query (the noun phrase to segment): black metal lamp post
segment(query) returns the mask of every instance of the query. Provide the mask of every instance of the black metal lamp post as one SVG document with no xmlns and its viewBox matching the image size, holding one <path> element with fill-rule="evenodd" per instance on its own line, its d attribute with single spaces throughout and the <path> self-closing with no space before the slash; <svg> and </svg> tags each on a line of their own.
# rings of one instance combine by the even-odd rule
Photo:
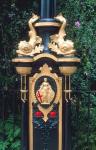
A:
<svg viewBox="0 0 96 150">
<path fill-rule="evenodd" d="M 17 73 L 21 75 L 21 88 L 20 93 L 21 91 L 22 109 L 22 150 L 54 150 L 71 150 L 70 142 L 70 122 L 69 118 L 70 114 L 69 109 L 70 105 L 71 93 L 71 80 L 70 76 L 77 70 L 77 67 L 80 62 L 79 58 L 75 57 L 76 50 L 74 48 L 74 43 L 70 40 L 65 40 L 66 33 L 65 31 L 66 23 L 66 19 L 60 14 L 56 16 L 56 0 L 39 0 L 40 12 L 40 17 L 33 13 L 32 16 L 28 23 L 29 27 L 29 41 L 21 41 L 18 45 L 18 49 L 16 52 L 18 57 L 12 60 L 16 68 Z M 42 141 L 42 136 L 49 131 L 49 133 L 46 142 Z M 56 139 L 54 144 L 53 136 Z M 56 130 L 53 129 L 55 125 Z M 42 135 L 41 133 L 42 130 Z"/>
<path fill-rule="evenodd" d="M 54 18 L 54 17 L 56 14 L 56 0 L 45 0 L 47 1 L 43 0 L 40 0 L 40 6 L 39 4 L 40 8 L 40 14 L 41 18 Z"/>
</svg>

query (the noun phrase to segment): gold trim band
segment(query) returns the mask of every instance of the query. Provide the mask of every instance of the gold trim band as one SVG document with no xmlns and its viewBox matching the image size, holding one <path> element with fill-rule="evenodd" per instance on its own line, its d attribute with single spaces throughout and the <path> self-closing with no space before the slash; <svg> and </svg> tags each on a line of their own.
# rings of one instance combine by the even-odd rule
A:
<svg viewBox="0 0 96 150">
<path fill-rule="evenodd" d="M 72 92 L 72 90 L 65 90 L 63 91 L 67 93 L 68 92 Z"/>
<path fill-rule="evenodd" d="M 37 23 L 33 26 L 38 27 L 43 27 L 47 26 L 48 27 L 49 26 L 60 27 L 60 23 L 54 22 L 39 22 Z"/>
<path fill-rule="evenodd" d="M 29 62 L 33 62 L 33 58 L 16 58 L 12 59 L 12 62 L 17 63 L 21 62 L 19 63 L 25 62 L 25 63 Z"/>
<path fill-rule="evenodd" d="M 80 62 L 80 59 L 76 57 L 72 58 L 58 58 L 53 55 L 49 54 L 42 53 L 44 54 L 40 54 L 34 57 L 34 61 L 36 61 L 42 58 L 48 58 L 52 59 L 57 62 Z"/>
<path fill-rule="evenodd" d="M 25 63 L 29 62 L 33 62 L 38 60 L 42 58 L 49 58 L 57 62 L 79 62 L 80 64 L 80 59 L 75 57 L 73 58 L 58 58 L 53 55 L 46 53 L 48 54 L 42 53 L 44 54 L 40 54 L 38 55 L 33 58 L 16 58 L 12 59 L 12 62 L 16 63 L 23 62 L 27 62 Z"/>
</svg>

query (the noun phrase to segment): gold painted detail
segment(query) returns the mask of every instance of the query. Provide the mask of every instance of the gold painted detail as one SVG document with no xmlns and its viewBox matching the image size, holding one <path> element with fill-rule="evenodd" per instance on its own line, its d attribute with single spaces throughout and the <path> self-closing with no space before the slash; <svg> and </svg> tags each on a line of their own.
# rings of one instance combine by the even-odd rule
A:
<svg viewBox="0 0 96 150">
<path fill-rule="evenodd" d="M 59 69 L 62 74 L 68 76 L 66 75 L 71 75 L 76 72 L 77 68 L 76 66 L 61 66 L 63 67 L 59 67 Z"/>
<path fill-rule="evenodd" d="M 69 75 L 66 76 L 65 74 L 65 84 L 64 89 L 65 101 L 68 102 L 72 100 L 71 97 L 72 90 L 71 89 L 71 76 Z"/>
<path fill-rule="evenodd" d="M 50 104 L 50 103 L 54 98 L 55 94 L 54 90 L 53 90 L 51 85 L 50 84 L 47 80 L 47 78 L 44 78 L 43 84 L 42 82 L 39 88 L 36 92 L 36 96 L 38 100 L 41 104 Z"/>
<path fill-rule="evenodd" d="M 21 95 L 21 99 L 23 103 L 24 101 L 24 104 L 27 100 L 27 92 L 28 94 L 27 85 L 27 80 L 26 75 L 22 75 L 24 76 L 21 76 L 21 91 L 20 89 Z"/>
<path fill-rule="evenodd" d="M 48 119 L 48 115 L 51 110 L 52 112 L 52 110 L 54 106 L 54 104 L 58 104 L 58 103 L 60 100 L 62 95 L 61 94 L 61 87 L 62 87 L 59 77 L 56 75 L 58 74 L 52 73 L 52 68 L 50 67 L 46 64 L 44 64 L 40 69 L 40 73 L 36 73 L 32 78 L 31 76 L 29 80 L 29 84 L 30 88 L 29 86 L 30 91 L 29 92 L 31 103 L 36 104 L 37 104 L 38 109 L 42 112 L 44 116 L 43 119 L 46 122 Z M 53 89 L 51 85 L 48 81 L 47 78 L 51 78 L 56 84 L 57 89 L 56 91 L 56 93 Z M 39 87 L 36 92 L 35 89 L 36 83 L 40 78 L 44 78 L 42 83 L 41 83 Z M 39 92 L 39 98 L 42 97 L 42 99 L 38 99 L 38 90 Z M 43 105 L 47 105 L 48 106 L 47 108 L 43 107 Z M 49 91 L 49 95 L 48 93 Z M 51 102 L 51 106 L 50 104 Z"/>
<path fill-rule="evenodd" d="M 50 107 L 46 109 L 39 105 L 38 106 L 39 109 L 42 113 L 43 111 L 44 117 L 43 119 L 46 123 L 48 119 L 48 115 L 50 111 L 51 112 L 53 108 L 53 106 L 50 106 Z"/>
<path fill-rule="evenodd" d="M 61 26 L 59 30 L 58 34 L 52 35 L 50 37 L 51 42 L 49 44 L 49 48 L 53 51 L 58 54 L 61 54 L 65 56 L 75 56 L 73 55 L 77 52 L 76 51 L 74 48 L 74 43 L 70 40 L 65 40 L 66 32 L 65 34 L 66 20 L 62 15 L 63 14 L 59 14 L 59 15 L 54 18 L 58 20 L 61 22 Z"/>
<path fill-rule="evenodd" d="M 32 68 L 33 67 L 16 67 L 16 70 L 18 74 L 22 75 L 22 76 L 31 74 Z"/>
<path fill-rule="evenodd" d="M 37 24 L 36 22 L 34 26 L 37 27 L 41 27 L 39 26 L 43 27 L 48 26 L 46 27 L 52 26 L 56 27 L 60 27 L 60 23 L 54 22 L 38 22 Z"/>
<path fill-rule="evenodd" d="M 80 63 L 80 59 L 76 57 L 68 57 L 58 58 L 51 54 L 46 53 L 42 53 L 44 54 L 41 54 L 34 56 L 33 61 L 36 61 L 42 58 L 49 58 L 57 62 L 66 62 L 64 63 L 68 62 L 72 62 L 76 63 L 74 62 Z"/>
<path fill-rule="evenodd" d="M 21 58 L 18 57 L 11 60 L 13 61 L 11 62 L 16 63 L 28 63 L 33 62 L 33 58 L 27 58 L 29 57 L 23 58 L 25 57 Z"/>
<path fill-rule="evenodd" d="M 20 41 L 20 43 L 18 45 L 18 50 L 16 51 L 19 56 L 24 56 L 22 55 L 27 56 L 33 56 L 34 54 L 42 52 L 44 47 L 42 44 L 42 39 L 39 35 L 38 37 L 35 29 L 34 24 L 39 18 L 40 17 L 34 14 L 32 14 L 32 16 L 28 23 L 29 25 L 30 30 L 29 33 L 29 38 L 30 38 L 28 42 L 24 40 L 25 41 Z"/>
</svg>

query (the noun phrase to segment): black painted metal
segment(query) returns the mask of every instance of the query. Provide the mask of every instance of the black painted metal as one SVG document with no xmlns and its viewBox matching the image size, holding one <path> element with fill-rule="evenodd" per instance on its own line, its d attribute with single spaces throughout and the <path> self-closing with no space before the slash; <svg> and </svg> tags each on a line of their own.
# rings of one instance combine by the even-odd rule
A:
<svg viewBox="0 0 96 150">
<path fill-rule="evenodd" d="M 28 148 L 28 108 L 27 103 L 23 103 L 22 101 L 22 107 L 21 114 L 22 112 L 21 117 L 22 122 L 21 120 L 22 126 L 21 125 L 22 134 L 21 138 L 22 148 L 20 149 L 24 150 L 27 150 Z"/>
<path fill-rule="evenodd" d="M 39 7 L 40 5 L 39 11 L 40 9 L 39 13 L 42 19 L 43 18 L 53 18 L 56 14 L 56 0 L 40 0 L 40 2 Z"/>
</svg>

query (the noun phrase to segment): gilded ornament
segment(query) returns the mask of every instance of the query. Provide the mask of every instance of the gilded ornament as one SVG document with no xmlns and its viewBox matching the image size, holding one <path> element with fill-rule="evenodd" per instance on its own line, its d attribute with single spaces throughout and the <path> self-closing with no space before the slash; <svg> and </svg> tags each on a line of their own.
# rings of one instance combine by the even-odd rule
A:
<svg viewBox="0 0 96 150">
<path fill-rule="evenodd" d="M 45 77 L 43 82 L 40 86 L 36 93 L 36 96 L 38 100 L 41 104 L 50 104 L 50 103 L 54 98 L 55 94 L 54 90 L 53 90 L 51 85 L 50 84 L 47 80 L 47 77 L 46 79 Z"/>
<path fill-rule="evenodd" d="M 51 72 L 52 70 L 53 69 L 46 64 L 44 64 L 40 69 L 40 73 L 36 73 L 33 77 L 30 78 L 29 85 L 30 92 L 29 93 L 31 102 L 34 104 L 37 104 L 38 109 L 44 114 L 43 120 L 46 122 L 48 119 L 48 114 L 51 110 L 52 111 L 54 104 L 58 104 L 58 103 L 61 99 L 62 95 L 61 94 L 61 84 L 60 79 L 57 75 L 57 74 Z M 53 82 L 55 86 L 53 86 L 52 82 Z M 46 108 L 43 107 L 46 105 Z M 49 81 L 50 78 L 50 83 Z M 42 79 L 42 83 L 41 81 Z M 37 89 L 36 87 L 37 85 Z"/>
<path fill-rule="evenodd" d="M 42 52 L 44 47 L 45 46 L 41 45 L 42 43 L 42 39 L 39 35 L 38 37 L 35 29 L 34 24 L 39 18 L 40 17 L 34 14 L 32 14 L 32 16 L 28 23 L 30 29 L 29 34 L 29 41 L 28 42 L 24 40 L 25 41 L 20 41 L 20 43 L 18 45 L 18 50 L 16 51 L 19 56 L 25 55 L 26 56 L 33 56 L 34 54 Z"/>
<path fill-rule="evenodd" d="M 61 26 L 59 30 L 58 34 L 52 35 L 50 37 L 51 42 L 49 44 L 49 48 L 53 51 L 58 54 L 61 54 L 67 56 L 71 56 L 75 54 L 76 50 L 74 48 L 74 43 L 70 40 L 66 40 L 64 39 L 66 35 L 65 31 L 66 23 L 66 19 L 61 15 L 63 14 L 60 14 L 54 18 L 61 22 Z"/>
</svg>

